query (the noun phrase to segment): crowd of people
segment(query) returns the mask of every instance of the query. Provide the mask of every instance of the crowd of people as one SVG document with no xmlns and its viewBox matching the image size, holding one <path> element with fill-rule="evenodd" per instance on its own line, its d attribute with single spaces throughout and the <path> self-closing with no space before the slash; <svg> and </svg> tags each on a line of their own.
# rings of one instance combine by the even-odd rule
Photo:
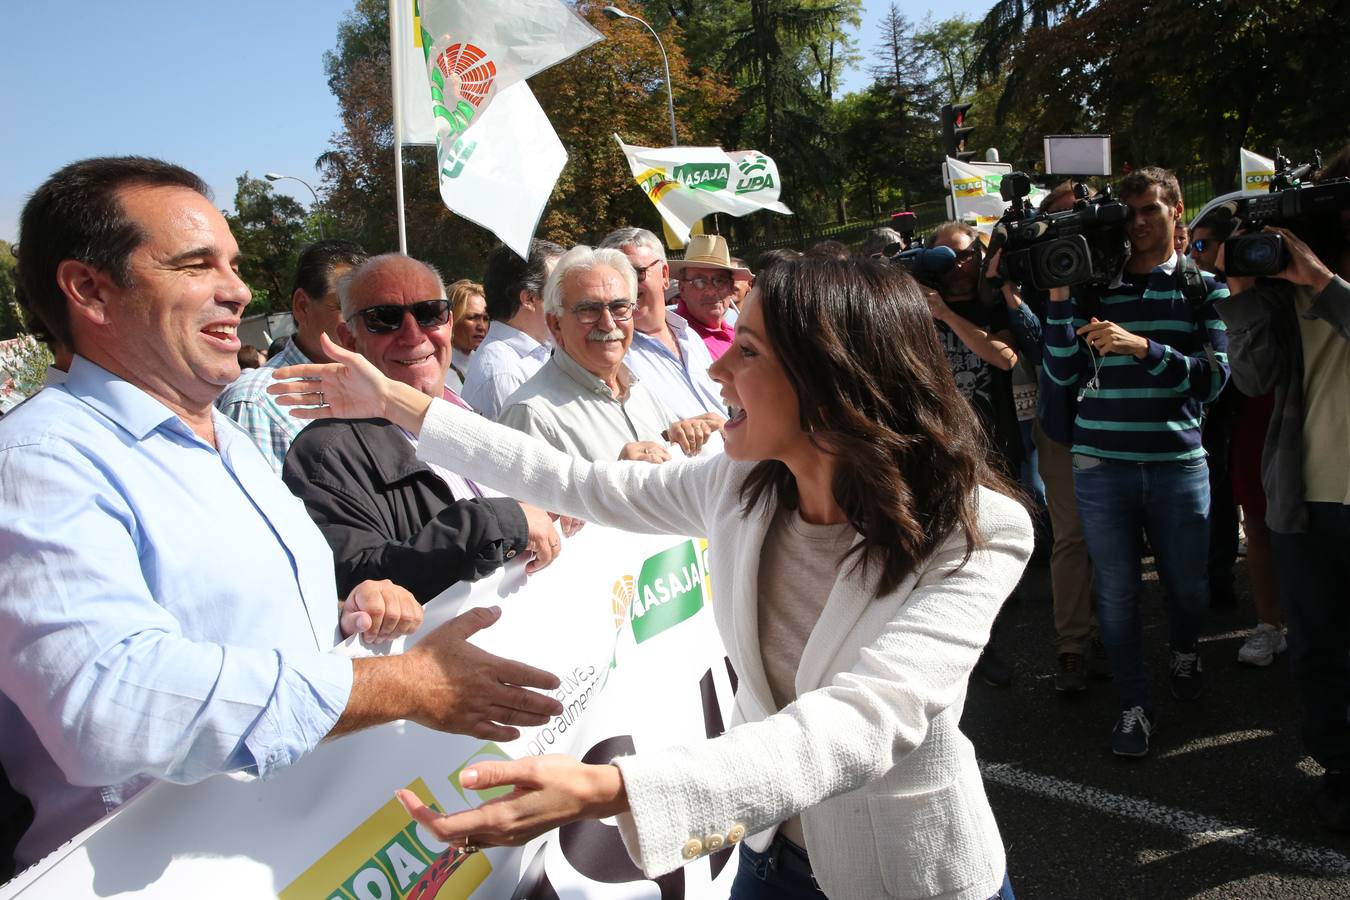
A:
<svg viewBox="0 0 1350 900">
<path fill-rule="evenodd" d="M 449 842 L 512 845 L 575 818 L 617 816 L 630 854 L 651 876 L 741 842 L 735 897 L 876 896 L 1012 897 L 1002 845 L 960 717 L 969 677 L 1007 685 L 997 618 L 1035 552 L 1049 558 L 1057 690 L 1072 694 L 1111 679 L 1121 702 L 1108 741 L 1117 756 L 1147 756 L 1157 717 L 1139 626 L 1143 560 L 1153 557 L 1169 614 L 1169 692 L 1184 704 L 1203 695 L 1201 632 L 1207 607 L 1231 605 L 1240 526 L 1258 623 L 1239 651 L 1241 662 L 1263 667 L 1288 650 L 1304 704 L 1306 749 L 1326 770 L 1316 807 L 1327 826 L 1350 831 L 1350 397 L 1350 210 L 1314 245 L 1280 228 L 1291 261 L 1276 279 L 1224 277 L 1222 247 L 1236 223 L 1216 216 L 1189 223 L 1172 173 L 1138 168 L 1120 183 L 1131 254 L 1108 285 L 1041 290 L 1012 280 L 986 236 L 964 222 L 944 222 L 926 241 L 955 255 L 949 271 L 917 281 L 892 260 L 902 235 L 880 229 L 857 252 L 835 242 L 763 254 L 750 267 L 718 235 L 695 235 L 679 260 L 647 229 L 620 226 L 593 246 L 532 241 L 526 256 L 495 248 L 481 276 L 450 282 L 427 261 L 325 239 L 302 250 L 291 295 L 295 332 L 255 359 L 236 334 L 248 297 L 233 236 L 196 175 L 159 160 L 118 156 L 71 163 L 38 188 L 23 211 L 18 257 L 21 297 L 56 359 L 45 389 L 0 422 L 0 762 L 13 789 L 29 802 L 13 860 L 29 865 L 157 779 L 186 782 L 241 769 L 264 777 L 341 734 L 393 719 L 503 741 L 557 713 L 554 675 L 477 649 L 468 639 L 499 613 L 475 608 L 423 637 L 407 655 L 348 661 L 325 652 L 346 634 L 380 642 L 421 628 L 422 606 L 453 584 L 477 579 L 520 557 L 531 574 L 549 565 L 586 523 L 708 537 L 714 578 L 732 598 L 714 611 L 740 681 L 736 725 L 721 739 L 589 765 L 557 757 L 478 766 L 462 776 L 478 788 L 515 784 L 514 800 L 446 817 L 405 796 L 411 814 Z M 1067 184 L 1050 192 L 1041 209 L 1065 210 L 1082 201 Z M 1350 176 L 1345 151 L 1319 177 Z"/>
</svg>

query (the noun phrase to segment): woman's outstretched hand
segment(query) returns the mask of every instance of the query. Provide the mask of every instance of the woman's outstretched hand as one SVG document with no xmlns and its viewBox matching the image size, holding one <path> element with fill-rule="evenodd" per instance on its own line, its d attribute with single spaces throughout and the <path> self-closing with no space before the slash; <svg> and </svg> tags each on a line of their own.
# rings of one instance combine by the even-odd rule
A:
<svg viewBox="0 0 1350 900">
<path fill-rule="evenodd" d="M 568 756 L 554 755 L 503 762 L 480 762 L 460 773 L 460 783 L 465 789 L 480 790 L 502 786 L 512 787 L 511 793 L 492 800 L 475 809 L 444 816 L 425 806 L 411 791 L 399 790 L 396 795 L 412 817 L 444 842 L 460 847 L 518 846 L 560 825 L 586 818 L 601 818 L 627 811 L 628 805 L 620 770 L 614 765 L 586 765 Z"/>
<path fill-rule="evenodd" d="M 273 384 L 268 387 L 268 392 L 276 397 L 278 405 L 292 407 L 289 414 L 302 419 L 337 418 L 385 418 L 385 409 L 391 383 L 375 366 L 358 354 L 339 347 L 324 334 L 321 338 L 323 352 L 335 362 L 323 364 L 316 363 L 287 366 L 275 370 Z"/>
</svg>

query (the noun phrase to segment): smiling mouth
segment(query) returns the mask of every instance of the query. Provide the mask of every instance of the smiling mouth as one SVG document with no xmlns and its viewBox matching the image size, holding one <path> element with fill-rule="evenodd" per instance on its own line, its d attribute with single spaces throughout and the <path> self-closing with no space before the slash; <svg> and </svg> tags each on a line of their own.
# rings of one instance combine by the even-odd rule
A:
<svg viewBox="0 0 1350 900">
<path fill-rule="evenodd" d="M 420 357 L 409 359 L 398 359 L 392 360 L 395 364 L 407 366 L 416 366 L 427 362 L 433 359 L 434 354 L 430 353 Z"/>
<path fill-rule="evenodd" d="M 230 345 L 234 345 L 240 343 L 237 336 L 238 326 L 227 324 L 212 324 L 201 329 L 201 333 L 218 342 Z"/>
</svg>

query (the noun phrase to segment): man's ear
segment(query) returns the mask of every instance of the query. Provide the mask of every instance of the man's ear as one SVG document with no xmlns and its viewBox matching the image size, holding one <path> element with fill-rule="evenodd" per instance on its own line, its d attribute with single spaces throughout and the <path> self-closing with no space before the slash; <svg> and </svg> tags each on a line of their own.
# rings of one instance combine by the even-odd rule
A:
<svg viewBox="0 0 1350 900">
<path fill-rule="evenodd" d="M 110 322 L 107 305 L 109 295 L 115 284 L 110 275 L 82 261 L 67 258 L 57 265 L 56 278 L 58 285 L 67 298 L 67 304 L 72 317 L 78 316 L 97 325 L 106 325 Z"/>
<path fill-rule="evenodd" d="M 522 307 L 533 310 L 542 301 L 537 296 L 527 289 L 521 289 L 519 293 L 519 300 Z"/>
<path fill-rule="evenodd" d="M 296 288 L 293 292 L 292 299 L 292 313 L 298 327 L 304 325 L 307 320 L 310 304 L 312 301 L 304 290 L 300 288 Z"/>
<path fill-rule="evenodd" d="M 562 334 L 560 326 L 560 318 L 552 313 L 546 313 L 545 318 L 547 326 L 554 339 L 555 343 L 561 348 L 563 345 Z"/>
<path fill-rule="evenodd" d="M 346 321 L 339 321 L 337 328 L 337 333 L 338 343 L 345 349 L 352 352 L 358 352 L 354 338 L 354 335 Z"/>
</svg>

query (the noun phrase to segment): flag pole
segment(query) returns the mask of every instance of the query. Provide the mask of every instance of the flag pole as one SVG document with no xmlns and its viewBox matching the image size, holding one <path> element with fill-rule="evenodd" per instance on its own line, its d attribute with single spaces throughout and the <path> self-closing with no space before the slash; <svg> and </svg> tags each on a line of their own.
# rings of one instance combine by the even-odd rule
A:
<svg viewBox="0 0 1350 900">
<path fill-rule="evenodd" d="M 402 159 L 403 134 L 401 85 L 397 62 L 396 42 L 402 37 L 401 16 L 396 9 L 396 5 L 406 5 L 407 0 L 389 0 L 390 44 L 390 63 L 394 149 L 394 172 L 399 251 L 406 255 L 407 247 Z"/>
</svg>

